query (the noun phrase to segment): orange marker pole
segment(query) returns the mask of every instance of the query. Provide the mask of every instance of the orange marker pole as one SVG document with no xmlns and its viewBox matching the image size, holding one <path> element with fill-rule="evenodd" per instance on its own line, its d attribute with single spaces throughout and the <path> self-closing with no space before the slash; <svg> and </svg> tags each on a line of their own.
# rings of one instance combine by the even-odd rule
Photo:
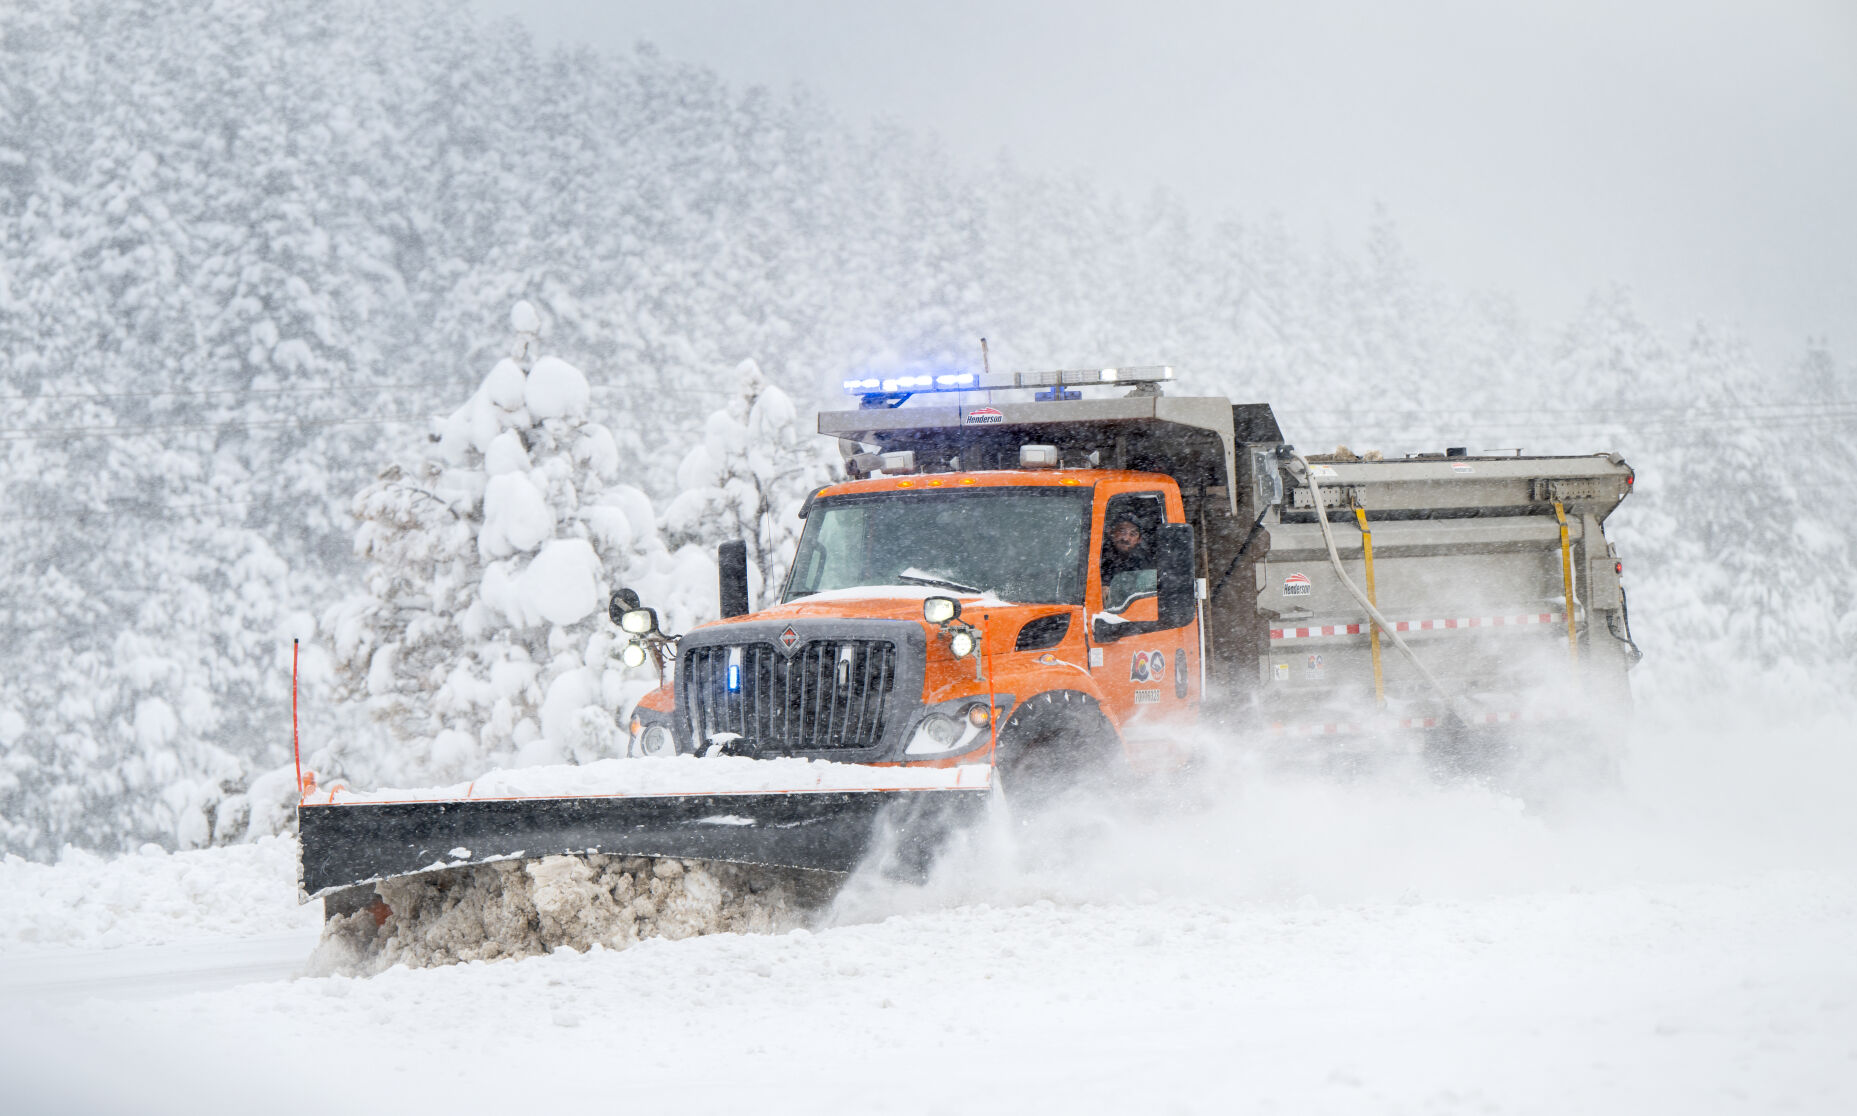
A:
<svg viewBox="0 0 1857 1116">
<path fill-rule="evenodd" d="M 996 768 L 996 759 L 999 727 L 998 722 L 998 712 L 993 671 L 991 665 L 992 654 L 988 626 L 989 615 L 983 613 L 981 629 L 983 654 L 989 694 L 989 725 L 990 733 L 989 756 L 989 770 Z"/>
<path fill-rule="evenodd" d="M 293 759 L 295 764 L 296 782 L 300 801 L 303 794 L 303 785 L 300 755 L 300 740 L 298 726 L 298 663 L 300 651 L 300 641 L 293 637 L 292 686 L 292 715 Z"/>
</svg>

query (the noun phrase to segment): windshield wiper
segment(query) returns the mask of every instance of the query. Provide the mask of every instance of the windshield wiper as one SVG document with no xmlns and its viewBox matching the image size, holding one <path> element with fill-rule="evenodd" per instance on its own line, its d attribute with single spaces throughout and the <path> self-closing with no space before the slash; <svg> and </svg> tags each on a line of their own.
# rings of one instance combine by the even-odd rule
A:
<svg viewBox="0 0 1857 1116">
<path fill-rule="evenodd" d="M 899 580 L 915 584 L 943 587 L 960 592 L 979 594 L 983 592 L 981 589 L 960 583 L 939 575 L 929 573 L 913 567 L 897 575 Z"/>
</svg>

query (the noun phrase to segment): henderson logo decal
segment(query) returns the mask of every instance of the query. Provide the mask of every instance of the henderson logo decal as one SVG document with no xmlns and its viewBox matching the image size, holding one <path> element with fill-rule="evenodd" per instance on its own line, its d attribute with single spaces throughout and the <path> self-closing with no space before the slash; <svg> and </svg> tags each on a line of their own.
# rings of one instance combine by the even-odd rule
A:
<svg viewBox="0 0 1857 1116">
<path fill-rule="evenodd" d="M 1287 596 L 1296 596 L 1309 595 L 1312 591 L 1311 581 L 1307 575 L 1300 573 L 1294 573 L 1284 578 L 1283 593 Z"/>
<path fill-rule="evenodd" d="M 969 424 L 996 424 L 1003 423 L 1005 416 L 1000 410 L 992 407 L 978 407 L 965 412 L 964 423 Z"/>
</svg>

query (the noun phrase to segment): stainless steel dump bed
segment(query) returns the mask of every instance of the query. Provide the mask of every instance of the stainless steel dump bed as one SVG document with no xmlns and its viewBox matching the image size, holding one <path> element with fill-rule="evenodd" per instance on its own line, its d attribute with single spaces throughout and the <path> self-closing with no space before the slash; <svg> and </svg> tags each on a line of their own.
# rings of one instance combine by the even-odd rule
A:
<svg viewBox="0 0 1857 1116">
<path fill-rule="evenodd" d="M 1476 725 L 1582 716 L 1625 699 L 1624 674 L 1634 660 L 1617 556 L 1604 537 L 1603 522 L 1631 490 L 1632 470 L 1618 457 L 1435 457 L 1386 461 L 1310 459 L 1344 572 L 1361 587 L 1370 584 L 1373 603 L 1456 702 L 1454 711 L 1406 655 L 1396 652 L 1386 632 L 1376 641 L 1372 623 L 1334 568 L 1316 518 L 1312 485 L 1285 468 L 1286 499 L 1263 518 L 1269 541 L 1252 569 L 1258 623 L 1256 714 L 1272 733 L 1344 736 L 1369 720 L 1410 728 L 1429 728 L 1454 715 Z"/>
</svg>

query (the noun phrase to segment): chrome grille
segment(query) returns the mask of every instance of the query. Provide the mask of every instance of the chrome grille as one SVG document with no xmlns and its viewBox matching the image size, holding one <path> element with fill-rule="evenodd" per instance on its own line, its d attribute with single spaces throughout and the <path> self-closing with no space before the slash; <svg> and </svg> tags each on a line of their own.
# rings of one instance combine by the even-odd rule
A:
<svg viewBox="0 0 1857 1116">
<path fill-rule="evenodd" d="M 895 645 L 885 640 L 831 639 L 803 642 L 788 656 L 770 642 L 698 647 L 686 651 L 680 664 L 681 682 L 688 696 L 691 725 L 698 750 L 717 733 L 737 733 L 754 752 L 870 749 L 882 741 L 896 679 Z"/>
</svg>

